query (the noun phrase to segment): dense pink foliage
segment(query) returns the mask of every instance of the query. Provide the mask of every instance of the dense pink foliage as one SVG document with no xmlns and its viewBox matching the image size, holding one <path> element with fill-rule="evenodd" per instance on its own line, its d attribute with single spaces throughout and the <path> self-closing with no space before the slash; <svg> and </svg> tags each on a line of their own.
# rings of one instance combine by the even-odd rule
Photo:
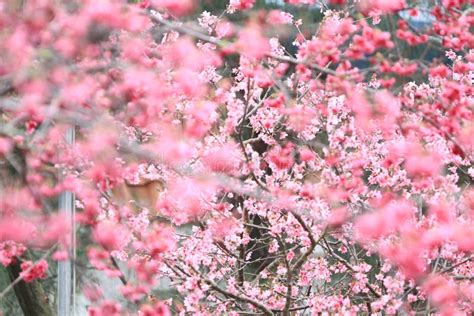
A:
<svg viewBox="0 0 474 316">
<path fill-rule="evenodd" d="M 44 259 L 34 262 L 21 259 L 27 248 L 46 250 L 57 244 L 52 260 L 66 260 L 70 249 L 69 223 L 55 211 L 55 199 L 66 190 L 76 194 L 77 222 L 89 235 L 77 246 L 86 249 L 88 265 L 110 277 L 122 279 L 121 302 L 110 300 L 84 276 L 84 293 L 91 303 L 89 315 L 169 315 L 173 313 L 207 315 L 250 313 L 276 315 L 331 313 L 345 315 L 387 313 L 467 315 L 474 311 L 474 190 L 471 183 L 474 177 L 474 45 L 472 0 L 429 1 L 432 6 L 419 8 L 410 1 L 329 1 L 321 6 L 323 21 L 309 25 L 283 10 L 254 11 L 256 0 L 231 0 L 222 16 L 198 11 L 196 1 L 149 0 L 134 4 L 116 0 L 66 2 L 43 0 L 28 0 L 22 9 L 0 2 L 0 161 L 12 170 L 10 182 L 0 188 L 0 263 L 5 266 L 21 261 L 22 277 L 26 282 L 45 277 L 49 265 Z M 118 196 L 119 189 L 150 182 L 161 184 L 144 198 Z M 180 294 L 173 299 L 162 297 L 155 291 L 165 279 Z M 73 145 L 67 143 L 63 135 L 74 125 L 78 138 Z M 415 18 L 428 15 L 424 28 L 411 25 L 407 16 Z M 288 5 L 313 5 L 321 1 L 287 0 Z M 294 45 L 292 54 L 281 44 L 286 35 Z M 239 14 L 245 15 L 243 23 L 230 22 Z"/>
</svg>

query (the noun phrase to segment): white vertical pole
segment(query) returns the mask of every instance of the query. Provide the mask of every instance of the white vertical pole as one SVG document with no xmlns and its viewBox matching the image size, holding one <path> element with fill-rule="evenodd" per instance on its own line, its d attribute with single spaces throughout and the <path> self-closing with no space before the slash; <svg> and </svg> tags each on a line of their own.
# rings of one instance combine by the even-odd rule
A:
<svg viewBox="0 0 474 316">
<path fill-rule="evenodd" d="M 71 226 L 70 246 L 68 260 L 58 262 L 58 280 L 57 284 L 58 290 L 57 316 L 69 316 L 74 315 L 75 271 L 74 267 L 75 257 L 75 212 L 74 193 L 67 191 L 61 193 L 59 200 L 59 211 L 65 215 Z M 74 144 L 75 138 L 75 130 L 73 126 L 66 132 L 66 142 L 71 145 Z"/>
</svg>

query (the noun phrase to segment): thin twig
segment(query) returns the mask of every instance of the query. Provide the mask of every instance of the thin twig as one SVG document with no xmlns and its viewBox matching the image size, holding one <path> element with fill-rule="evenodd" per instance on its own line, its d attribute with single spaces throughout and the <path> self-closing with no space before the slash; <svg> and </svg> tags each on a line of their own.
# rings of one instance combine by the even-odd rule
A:
<svg viewBox="0 0 474 316">
<path fill-rule="evenodd" d="M 213 281 L 203 276 L 197 271 L 192 267 L 191 267 L 194 271 L 196 273 L 200 276 L 201 280 L 207 284 L 213 289 L 218 292 L 226 296 L 242 302 L 248 303 L 254 306 L 258 309 L 262 311 L 265 315 L 274 315 L 274 313 L 268 307 L 261 303 L 251 298 L 244 295 L 241 295 L 230 292 L 220 287 Z"/>
<path fill-rule="evenodd" d="M 460 262 L 456 264 L 451 266 L 444 269 L 439 272 L 441 274 L 452 271 L 453 270 L 457 267 L 458 267 L 472 260 L 474 256 L 472 255 L 471 255 Z"/>
<path fill-rule="evenodd" d="M 303 265 L 314 250 L 316 246 L 323 238 L 326 234 L 327 233 L 326 229 L 324 230 L 318 240 L 315 239 L 313 234 L 311 230 L 307 225 L 300 215 L 294 211 L 291 211 L 291 214 L 295 217 L 298 222 L 307 233 L 310 240 L 311 244 L 309 248 L 297 261 L 293 267 L 293 271 L 298 271 L 302 265 Z"/>
</svg>

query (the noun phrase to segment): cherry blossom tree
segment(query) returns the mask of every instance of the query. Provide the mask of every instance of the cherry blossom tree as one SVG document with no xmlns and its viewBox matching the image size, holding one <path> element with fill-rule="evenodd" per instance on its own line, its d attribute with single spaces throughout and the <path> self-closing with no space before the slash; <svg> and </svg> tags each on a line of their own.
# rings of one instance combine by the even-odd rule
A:
<svg viewBox="0 0 474 316">
<path fill-rule="evenodd" d="M 122 282 L 115 290 L 124 300 L 111 300 L 83 273 L 80 289 L 90 302 L 89 315 L 325 315 L 422 315 L 470 315 L 474 309 L 474 190 L 471 185 L 474 174 L 474 45 L 472 0 L 413 1 L 405 0 L 288 0 L 281 9 L 262 9 L 255 0 L 229 0 L 223 12 L 200 11 L 200 3 L 192 0 L 144 0 L 137 3 L 115 0 L 62 1 L 43 0 L 1 1 L 0 5 L 0 262 L 10 273 L 11 282 L 0 294 L 0 300 L 14 290 L 24 315 L 52 315 L 53 306 L 45 297 L 42 280 L 53 273 L 51 267 L 56 261 L 71 260 Z M 75 194 L 75 226 L 58 211 L 58 196 L 67 191 Z M 322 19 L 300 19 L 290 12 L 313 9 Z M 174 295 L 162 296 L 156 288 L 167 281 Z M 76 132 L 75 144 L 68 143 L 64 136 L 72 128 Z M 78 236 L 75 246 L 69 238 L 73 230 Z M 73 247 L 82 251 L 83 257 L 73 255 Z"/>
</svg>

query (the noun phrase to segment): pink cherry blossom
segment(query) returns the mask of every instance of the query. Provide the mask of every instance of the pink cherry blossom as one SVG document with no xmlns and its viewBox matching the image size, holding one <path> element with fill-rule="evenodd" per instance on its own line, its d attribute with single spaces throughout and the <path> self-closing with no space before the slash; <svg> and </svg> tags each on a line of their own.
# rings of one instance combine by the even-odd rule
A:
<svg viewBox="0 0 474 316">
<path fill-rule="evenodd" d="M 20 274 L 25 282 L 31 282 L 37 279 L 41 279 L 46 277 L 46 272 L 48 269 L 48 263 L 43 259 L 42 259 L 35 263 L 34 263 L 30 261 L 26 261 L 21 264 L 21 267 L 22 271 Z"/>
<path fill-rule="evenodd" d="M 0 264 L 20 274 L 13 283 L 31 282 L 47 291 L 57 275 L 47 262 L 72 263 L 76 273 L 76 289 L 88 302 L 80 314 L 99 315 L 293 315 L 320 314 L 349 315 L 402 314 L 471 315 L 473 308 L 474 194 L 474 127 L 473 94 L 474 49 L 472 0 L 424 1 L 340 0 L 230 1 L 108 0 L 70 3 L 47 0 L 29 0 L 18 7 L 14 0 L 0 4 L 0 249 Z M 6 287 L 0 301 L 16 294 L 21 312 L 29 308 L 14 285 Z M 66 198 L 74 196 L 75 215 L 66 217 Z M 39 303 L 54 314 L 54 305 L 33 297 Z M 110 288 L 101 281 L 105 277 L 121 284 Z"/>
</svg>

